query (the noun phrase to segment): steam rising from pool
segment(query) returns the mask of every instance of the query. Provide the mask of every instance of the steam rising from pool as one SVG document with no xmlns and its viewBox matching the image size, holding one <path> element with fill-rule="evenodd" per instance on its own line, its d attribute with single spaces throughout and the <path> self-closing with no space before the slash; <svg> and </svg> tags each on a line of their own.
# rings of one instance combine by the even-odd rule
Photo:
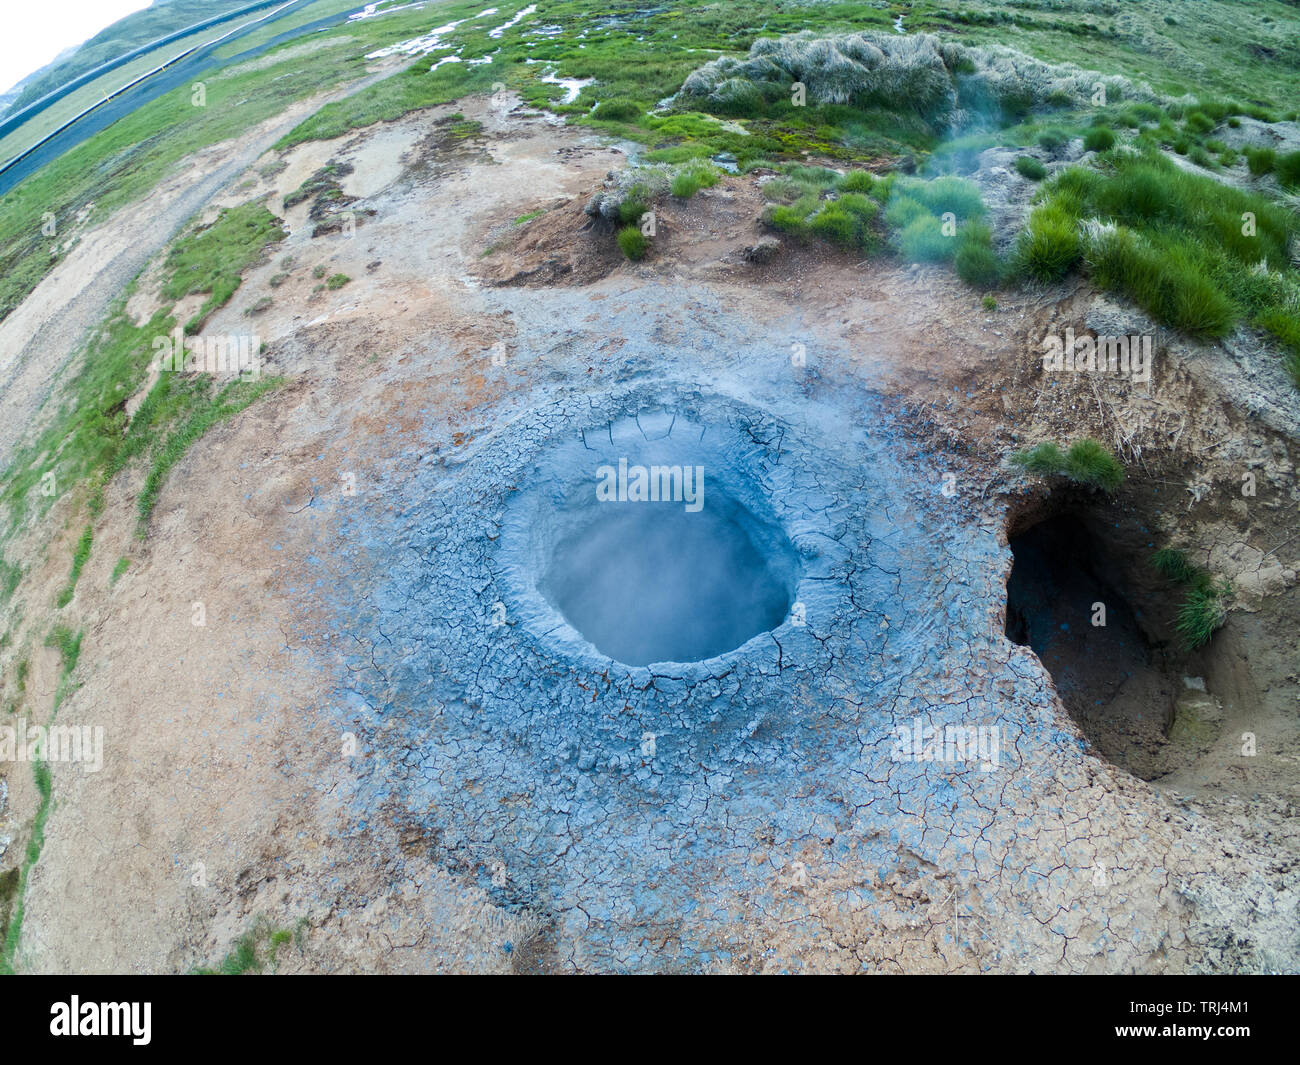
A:
<svg viewBox="0 0 1300 1065">
<path fill-rule="evenodd" d="M 757 520 L 740 505 L 713 497 L 696 513 L 671 502 L 616 502 L 596 505 L 589 526 L 559 542 L 540 588 L 572 626 L 603 654 L 631 666 L 667 661 L 692 662 L 720 655 L 779 625 L 788 613 L 792 596 L 783 574 L 764 557 L 747 532 Z"/>
<path fill-rule="evenodd" d="M 816 522 L 789 489 L 789 476 L 779 462 L 785 429 L 762 424 L 760 413 L 731 401 L 698 399 L 677 405 L 635 407 L 628 413 L 552 439 L 537 453 L 536 463 L 513 479 L 519 487 L 504 518 L 498 559 L 509 593 L 498 612 L 570 660 L 601 669 L 601 658 L 634 668 L 663 663 L 695 667 L 746 648 L 746 654 L 757 650 L 757 636 L 803 622 L 809 563 L 819 558 L 820 537 L 808 538 Z M 795 515 L 805 546 L 796 548 L 788 520 Z"/>
</svg>

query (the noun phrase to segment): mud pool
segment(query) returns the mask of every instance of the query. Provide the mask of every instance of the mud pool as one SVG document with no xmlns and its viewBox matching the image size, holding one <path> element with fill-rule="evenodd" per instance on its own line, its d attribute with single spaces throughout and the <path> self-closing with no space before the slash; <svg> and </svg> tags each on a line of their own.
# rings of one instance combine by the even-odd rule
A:
<svg viewBox="0 0 1300 1065">
<path fill-rule="evenodd" d="M 1071 948 L 1125 959 L 1144 956 L 1166 915 L 1124 916 L 1130 930 L 1117 938 L 1107 913 L 1124 914 L 1128 892 L 1095 889 L 1099 846 L 1128 847 L 1095 839 L 1087 819 L 1120 818 L 1125 796 L 1092 794 L 1084 740 L 1060 705 L 1038 658 L 1005 638 L 1005 582 L 1011 559 L 997 525 L 961 498 L 947 499 L 935 471 L 908 463 L 884 405 L 862 388 L 832 389 L 816 402 L 777 381 L 788 349 L 777 342 L 754 387 L 724 391 L 677 372 L 594 393 L 566 382 L 536 389 L 494 428 L 454 455 L 401 455 L 366 496 L 307 519 L 336 522 L 338 550 L 330 553 L 332 638 L 340 668 L 333 711 L 367 746 L 353 798 L 359 833 L 377 816 L 398 822 L 446 867 L 474 875 L 502 904 L 546 915 L 563 950 L 557 966 L 615 970 L 771 964 L 798 969 L 788 950 L 762 945 L 762 921 L 780 921 L 785 937 L 817 940 L 822 905 L 881 929 L 919 921 L 910 883 L 944 884 L 968 922 L 921 926 L 931 950 L 995 967 L 1003 956 Z M 764 573 L 752 603 L 703 632 L 691 632 L 681 595 L 737 603 L 735 587 L 697 588 L 689 568 L 655 582 L 653 552 L 689 547 L 675 522 L 691 515 L 673 501 L 651 530 L 618 511 L 652 504 L 610 502 L 611 518 L 593 512 L 598 468 L 623 458 L 632 464 L 699 465 L 726 542 L 711 541 L 718 569 Z M 595 581 L 666 592 L 652 632 L 612 632 L 580 602 L 584 572 Z M 599 556 L 663 534 L 646 559 L 602 572 Z M 1151 884 L 1165 875 L 1161 858 L 1127 863 L 1123 878 Z M 993 765 L 950 737 L 997 733 Z M 1090 909 L 1060 907 L 1083 891 Z M 573 564 L 577 544 L 596 551 Z"/>
</svg>

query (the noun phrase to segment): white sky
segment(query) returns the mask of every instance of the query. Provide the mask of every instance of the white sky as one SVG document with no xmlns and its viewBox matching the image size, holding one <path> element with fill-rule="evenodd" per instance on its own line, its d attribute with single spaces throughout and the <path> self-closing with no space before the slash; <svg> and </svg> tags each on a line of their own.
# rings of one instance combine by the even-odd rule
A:
<svg viewBox="0 0 1300 1065">
<path fill-rule="evenodd" d="M 16 3 L 5 3 L 5 31 L 0 36 L 0 92 L 5 91 L 28 75 L 50 62 L 64 49 L 78 45 L 126 15 L 149 6 L 149 0 L 21 0 Z"/>
</svg>

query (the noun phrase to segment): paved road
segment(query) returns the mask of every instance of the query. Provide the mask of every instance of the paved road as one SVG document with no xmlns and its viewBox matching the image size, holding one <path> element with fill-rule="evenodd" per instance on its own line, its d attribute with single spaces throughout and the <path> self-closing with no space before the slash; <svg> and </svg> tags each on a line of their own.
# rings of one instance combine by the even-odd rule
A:
<svg viewBox="0 0 1300 1065">
<path fill-rule="evenodd" d="M 201 48 L 176 64 L 133 87 L 100 108 L 84 116 L 0 175 L 0 195 L 5 194 L 23 180 L 60 156 L 139 107 L 182 85 L 188 85 L 212 68 L 235 64 L 256 57 L 276 45 L 343 22 L 351 12 L 343 11 L 288 30 L 260 45 L 228 58 L 217 57 L 213 53 L 252 31 L 268 24 L 264 22 L 250 25 L 240 33 Z M 294 8 L 277 17 L 284 17 L 300 9 Z"/>
</svg>

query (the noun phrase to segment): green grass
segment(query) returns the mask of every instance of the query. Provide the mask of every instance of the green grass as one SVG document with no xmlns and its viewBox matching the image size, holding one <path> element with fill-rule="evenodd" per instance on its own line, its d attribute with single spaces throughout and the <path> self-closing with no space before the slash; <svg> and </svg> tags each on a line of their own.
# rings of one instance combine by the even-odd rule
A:
<svg viewBox="0 0 1300 1065">
<path fill-rule="evenodd" d="M 16 885 L 12 890 L 12 905 L 3 939 L 0 943 L 0 974 L 12 974 L 19 944 L 25 911 L 24 897 L 31 870 L 39 858 L 45 838 L 45 829 L 52 806 L 52 777 L 47 761 L 39 760 L 32 762 L 34 783 L 37 791 L 38 803 Z M 84 630 L 74 633 L 68 626 L 56 625 L 47 636 L 45 645 L 59 649 L 61 660 L 61 671 L 48 724 L 52 724 L 71 686 L 71 679 L 79 658 Z M 22 671 L 24 689 L 26 672 L 25 667 Z"/>
<path fill-rule="evenodd" d="M 1116 141 L 1113 131 L 1103 126 L 1098 126 L 1090 129 L 1084 134 L 1083 145 L 1086 151 L 1104 152 L 1113 147 Z"/>
<path fill-rule="evenodd" d="M 1077 442 L 1064 452 L 1053 442 L 1042 442 L 1030 450 L 1013 453 L 1010 461 L 1026 472 L 1048 477 L 1061 477 L 1076 483 L 1111 493 L 1116 491 L 1124 479 L 1124 469 L 1114 456 L 1095 440 L 1085 439 Z"/>
<path fill-rule="evenodd" d="M 645 106 L 630 100 L 618 98 L 603 101 L 597 105 L 592 114 L 592 118 L 609 121 L 629 122 L 642 116 L 648 110 Z"/>
<path fill-rule="evenodd" d="M 880 183 L 880 179 L 876 178 L 872 173 L 864 170 L 850 170 L 837 182 L 836 187 L 840 192 L 871 194 Z"/>
<path fill-rule="evenodd" d="M 301 952 L 308 925 L 307 918 L 300 918 L 294 928 L 275 928 L 264 918 L 260 918 L 244 933 L 235 940 L 226 956 L 214 967 L 201 967 L 193 970 L 193 975 L 243 975 L 262 972 L 269 964 L 274 972 L 278 962 L 278 955 L 282 948 L 293 943 Z"/>
<path fill-rule="evenodd" d="M 1226 612 L 1222 598 L 1231 591 L 1227 584 L 1212 588 L 1191 588 L 1176 615 L 1175 628 L 1185 650 L 1192 651 L 1208 643 L 1214 632 L 1226 621 Z"/>
<path fill-rule="evenodd" d="M 1122 230 L 1107 238 L 1093 254 L 1093 277 L 1101 287 L 1122 292 L 1158 320 L 1194 336 L 1222 337 L 1232 329 L 1238 316 L 1231 298 L 1219 289 L 1204 269 L 1196 254 L 1177 240 L 1141 237 L 1130 230 Z"/>
<path fill-rule="evenodd" d="M 0 974 L 9 975 L 14 973 L 14 962 L 20 941 L 25 912 L 25 892 L 30 873 L 43 848 L 46 826 L 52 805 L 52 779 L 48 763 L 35 760 L 32 764 L 38 802 L 16 883 L 11 889 L 11 905 L 4 939 L 0 946 Z"/>
<path fill-rule="evenodd" d="M 1290 191 L 1300 187 L 1300 150 L 1286 154 L 1278 156 L 1275 165 L 1275 172 L 1282 185 Z"/>
<path fill-rule="evenodd" d="M 286 195 L 282 201 L 282 207 L 287 210 L 314 197 L 318 197 L 324 194 L 337 191 L 341 194 L 341 188 L 338 178 L 351 172 L 351 167 L 331 160 L 302 182 L 297 188 Z"/>
<path fill-rule="evenodd" d="M 1060 280 L 1080 263 L 1082 258 L 1082 247 L 1078 231 L 1078 218 L 1056 202 L 1049 200 L 1038 205 L 1031 212 L 1018 240 L 1015 253 L 1018 271 L 1033 280 L 1048 283 Z"/>
<path fill-rule="evenodd" d="M 128 556 L 123 556 L 118 559 L 110 576 L 110 587 L 115 586 L 131 564 L 131 560 Z"/>
<path fill-rule="evenodd" d="M 1022 275 L 1040 281 L 1058 280 L 1084 262 L 1098 286 L 1121 294 L 1148 312 L 1156 321 L 1194 336 L 1221 338 L 1243 321 L 1274 334 L 1293 361 L 1300 358 L 1300 284 L 1291 265 L 1288 250 L 1300 226 L 1295 215 L 1261 194 L 1224 186 L 1210 177 L 1184 171 L 1156 153 L 1114 156 L 1101 168 L 1072 167 L 1046 183 L 1018 241 L 1015 266 Z M 1084 225 L 1093 221 L 1107 224 L 1101 228 Z"/>
<path fill-rule="evenodd" d="M 10 601 L 21 581 L 23 574 L 21 566 L 16 563 L 9 563 L 0 557 L 0 604 L 4 604 Z"/>
<path fill-rule="evenodd" d="M 1152 555 L 1151 564 L 1162 576 L 1177 583 L 1185 583 L 1193 580 L 1200 571 L 1184 552 L 1178 549 L 1165 547 L 1158 550 Z"/>
<path fill-rule="evenodd" d="M 952 259 L 963 246 L 967 249 L 962 261 L 968 277 L 986 276 L 988 241 L 988 229 L 981 225 L 962 236 L 985 211 L 978 188 L 971 182 L 952 176 L 942 176 L 929 181 L 913 178 L 897 178 L 889 188 L 890 199 L 884 213 L 885 220 L 893 229 L 893 244 L 903 258 L 912 262 L 938 262 Z"/>
<path fill-rule="evenodd" d="M 887 197 L 890 185 L 863 171 L 851 171 L 842 176 L 830 169 L 797 165 L 783 167 L 782 176 L 767 182 L 763 187 L 764 196 L 770 201 L 763 213 L 764 223 L 771 228 L 803 240 L 821 240 L 841 248 L 871 255 L 884 244 L 884 226 L 880 201 Z"/>
<path fill-rule="evenodd" d="M 896 234 L 895 244 L 902 257 L 910 262 L 937 262 L 946 260 L 955 254 L 956 249 L 955 234 L 945 232 L 943 223 L 930 213 L 922 213 L 913 218 Z"/>
<path fill-rule="evenodd" d="M 73 553 L 72 565 L 67 583 L 57 597 L 56 605 L 59 609 L 65 606 L 72 600 L 79 577 L 84 566 L 89 557 L 93 542 L 93 526 L 88 524 L 84 530 Z"/>
<path fill-rule="evenodd" d="M 707 164 L 697 162 L 688 164 L 673 177 L 670 188 L 671 194 L 680 199 L 691 199 L 700 189 L 714 187 L 720 179 L 720 174 L 715 168 Z"/>
<path fill-rule="evenodd" d="M 185 236 L 174 245 L 166 259 L 171 275 L 161 291 L 164 298 L 175 300 L 194 293 L 206 294 L 207 298 L 200 309 L 186 325 L 186 332 L 197 332 L 212 312 L 228 302 L 240 285 L 242 273 L 263 255 L 268 245 L 283 240 L 287 234 L 276 217 L 259 203 L 251 202 L 237 207 L 223 209 L 214 222 Z"/>
<path fill-rule="evenodd" d="M 184 455 L 209 429 L 241 412 L 263 395 L 281 385 L 282 378 L 264 377 L 255 381 L 238 381 L 227 384 L 209 398 L 189 404 L 185 416 L 155 452 L 137 502 L 137 509 L 142 529 L 148 523 L 169 474 Z"/>
<path fill-rule="evenodd" d="M 619 229 L 617 236 L 617 243 L 626 258 L 631 261 L 641 261 L 648 252 L 650 242 L 637 225 L 629 225 Z"/>
<path fill-rule="evenodd" d="M 957 247 L 954 257 L 954 266 L 959 277 L 968 284 L 978 288 L 988 288 L 996 286 L 1001 280 L 1003 266 L 992 246 L 990 228 L 982 222 L 973 219 L 958 231 Z"/>
<path fill-rule="evenodd" d="M 169 336 L 176 324 L 169 310 L 162 310 L 137 327 L 125 311 L 127 295 L 116 304 L 72 372 L 68 399 L 40 434 L 16 451 L 0 487 L 0 501 L 8 510 L 11 530 L 27 513 L 42 513 L 54 499 L 36 491 L 44 474 L 53 474 L 60 494 L 70 486 L 88 499 L 92 516 L 100 512 L 105 485 L 136 457 L 175 448 L 172 436 L 175 426 L 192 422 L 194 415 L 213 404 L 211 377 L 163 372 L 132 417 L 127 414 L 127 403 L 142 387 L 157 353 L 156 340 Z M 165 259 L 164 294 L 171 299 L 197 292 L 208 296 L 193 324 L 230 299 L 240 283 L 240 273 L 285 235 L 277 220 L 258 204 L 224 210 L 213 224 L 180 237 Z M 240 383 L 234 393 L 225 393 L 219 409 L 226 410 L 236 395 L 265 392 L 260 382 Z M 65 593 L 68 600 L 81 567 L 74 555 L 74 572 Z M 84 537 L 80 550 L 89 551 L 90 541 Z"/>
<path fill-rule="evenodd" d="M 1055 128 L 1049 128 L 1042 131 L 1037 135 L 1036 140 L 1038 145 L 1048 151 L 1055 152 L 1059 151 L 1068 143 L 1069 135 L 1063 130 Z"/>
<path fill-rule="evenodd" d="M 1277 162 L 1277 153 L 1275 149 L 1264 147 L 1246 147 L 1244 151 L 1249 171 L 1253 176 L 1262 176 L 1273 171 Z"/>
<path fill-rule="evenodd" d="M 348 275 L 341 273 L 335 273 L 327 278 L 326 283 L 326 287 L 330 290 L 336 290 L 349 283 L 351 279 Z"/>
<path fill-rule="evenodd" d="M 1047 171 L 1045 166 L 1038 160 L 1030 156 L 1018 156 L 1015 165 L 1017 172 L 1023 176 L 1033 181 L 1040 181 L 1046 177 Z"/>
<path fill-rule="evenodd" d="M 1190 652 L 1206 644 L 1226 619 L 1225 599 L 1232 594 L 1232 585 L 1225 579 L 1216 580 L 1211 573 L 1191 561 L 1183 550 L 1167 547 L 1154 551 L 1150 563 L 1160 574 L 1173 583 L 1185 586 L 1184 598 L 1175 615 L 1174 627 L 1184 650 Z"/>
<path fill-rule="evenodd" d="M 928 180 L 904 177 L 898 179 L 893 186 L 893 195 L 915 201 L 937 217 L 950 212 L 960 221 L 981 217 L 985 211 L 979 189 L 973 182 L 954 176 L 943 176 Z"/>
<path fill-rule="evenodd" d="M 51 631 L 45 641 L 45 646 L 55 648 L 60 652 L 63 673 L 68 676 L 75 670 L 79 657 L 84 632 L 74 633 L 67 625 L 57 624 Z"/>
</svg>

